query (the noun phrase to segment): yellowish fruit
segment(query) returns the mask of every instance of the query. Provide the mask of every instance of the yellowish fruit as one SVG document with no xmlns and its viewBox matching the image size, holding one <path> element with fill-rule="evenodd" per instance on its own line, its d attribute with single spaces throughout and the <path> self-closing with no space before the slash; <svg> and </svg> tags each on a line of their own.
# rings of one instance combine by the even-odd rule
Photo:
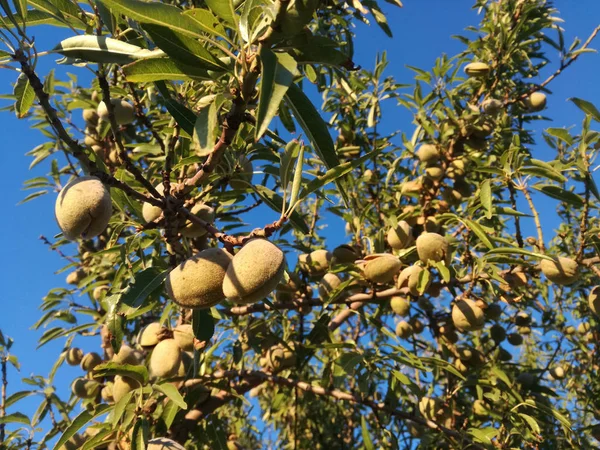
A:
<svg viewBox="0 0 600 450">
<path fill-rule="evenodd" d="M 490 407 L 489 406 L 485 401 L 477 399 L 473 404 L 473 411 L 475 415 L 480 416 L 485 416 L 489 415 L 490 411 Z"/>
<path fill-rule="evenodd" d="M 191 324 L 181 324 L 173 329 L 173 338 L 176 342 L 180 349 L 185 352 L 189 352 L 194 350 L 194 337 L 193 328 Z"/>
<path fill-rule="evenodd" d="M 389 254 L 378 254 L 376 255 L 371 255 L 364 266 L 363 271 L 365 278 L 374 283 L 390 283 L 400 271 L 401 267 L 401 262 L 396 256 Z"/>
<path fill-rule="evenodd" d="M 214 222 L 215 216 L 215 212 L 213 208 L 203 203 L 198 203 L 194 205 L 190 211 L 191 213 L 204 221 L 210 223 Z M 184 236 L 190 238 L 195 238 L 203 236 L 207 234 L 207 232 L 205 228 L 194 222 L 188 221 L 184 227 L 179 232 Z"/>
<path fill-rule="evenodd" d="M 591 328 L 590 324 L 587 322 L 581 322 L 577 327 L 577 332 L 580 334 L 585 334 L 589 332 Z"/>
<path fill-rule="evenodd" d="M 482 309 L 478 307 L 474 301 L 469 299 L 465 299 L 456 301 L 452 309 L 452 319 L 455 327 L 462 331 L 472 331 L 481 329 L 484 326 L 485 320 L 484 314 Z"/>
<path fill-rule="evenodd" d="M 182 360 L 181 351 L 175 339 L 165 339 L 157 344 L 152 353 L 150 360 L 150 372 L 155 376 L 165 378 L 174 377 L 177 373 Z"/>
<path fill-rule="evenodd" d="M 139 341 L 139 345 L 143 347 L 152 347 L 158 344 L 158 334 L 162 329 L 162 325 L 158 322 L 153 322 L 148 325 L 142 330 Z"/>
<path fill-rule="evenodd" d="M 113 389 L 112 393 L 114 402 L 117 403 L 128 393 L 140 387 L 140 384 L 136 380 L 126 377 L 118 375 L 115 375 L 113 385 Z"/>
<path fill-rule="evenodd" d="M 84 145 L 92 147 L 97 146 L 101 146 L 102 142 L 98 139 L 96 135 L 90 134 L 86 134 L 84 138 Z"/>
<path fill-rule="evenodd" d="M 287 347 L 282 344 L 278 344 L 268 350 L 265 359 L 265 364 L 267 368 L 274 372 L 277 371 L 292 367 L 296 364 L 296 356 L 295 352 L 291 349 Z"/>
<path fill-rule="evenodd" d="M 195 309 L 201 309 L 210 307 L 224 300 L 223 283 L 227 269 L 232 261 L 231 255 L 220 248 L 210 248 L 200 252 L 182 263 L 170 272 L 166 280 L 166 289 L 169 296 L 174 302 L 183 307 Z"/>
<path fill-rule="evenodd" d="M 417 265 L 413 265 L 406 268 L 401 271 L 396 284 L 397 289 L 408 288 L 411 295 L 416 296 L 420 295 L 418 288 L 419 280 L 421 273 L 427 270 Z M 430 284 L 430 278 L 423 287 L 423 292 L 427 290 Z"/>
<path fill-rule="evenodd" d="M 109 403 L 113 403 L 114 401 L 113 393 L 114 383 L 110 381 L 105 384 L 101 391 L 101 397 L 105 402 Z"/>
<path fill-rule="evenodd" d="M 146 202 L 143 203 L 142 210 L 142 215 L 147 224 L 154 221 L 162 214 L 163 210 L 159 207 Z M 155 186 L 156 191 L 161 195 L 164 195 L 164 187 L 162 183 Z"/>
<path fill-rule="evenodd" d="M 563 379 L 565 376 L 565 371 L 561 366 L 558 366 L 551 368 L 549 372 L 552 377 L 553 378 L 559 380 Z"/>
<path fill-rule="evenodd" d="M 65 238 L 69 240 L 74 240 L 80 237 L 90 239 L 99 235 L 105 230 L 112 215 L 112 205 L 110 192 L 97 177 L 85 176 L 71 180 L 59 193 L 55 206 L 55 215 L 59 226 Z"/>
<path fill-rule="evenodd" d="M 285 255 L 277 246 L 265 239 L 252 239 L 235 255 L 228 268 L 223 283 L 223 292 L 228 299 L 239 304 L 245 304 L 254 303 L 267 297 L 277 286 L 283 278 L 285 266 Z"/>
<path fill-rule="evenodd" d="M 410 304 L 409 300 L 403 297 L 397 296 L 393 296 L 390 300 L 390 305 L 392 310 L 397 314 L 401 316 L 406 316 L 410 309 Z"/>
<path fill-rule="evenodd" d="M 426 419 L 435 421 L 437 416 L 441 415 L 442 403 L 439 399 L 435 398 L 423 397 L 419 402 L 418 408 L 420 412 Z"/>
<path fill-rule="evenodd" d="M 92 352 L 85 355 L 82 359 L 80 365 L 81 369 L 85 371 L 91 371 L 98 365 L 102 363 L 102 357 L 98 353 Z"/>
<path fill-rule="evenodd" d="M 445 172 L 441 167 L 433 166 L 432 167 L 428 167 L 425 169 L 425 173 L 428 178 L 432 180 L 437 181 L 441 180 L 444 176 Z"/>
<path fill-rule="evenodd" d="M 441 155 L 439 150 L 436 145 L 430 144 L 422 144 L 416 152 L 417 158 L 423 163 L 434 163 L 438 161 Z"/>
<path fill-rule="evenodd" d="M 442 236 L 436 233 L 424 232 L 417 238 L 416 243 L 417 252 L 420 260 L 425 263 L 431 262 L 448 261 L 449 257 L 449 248 L 448 241 Z"/>
<path fill-rule="evenodd" d="M 528 110 L 533 112 L 537 112 L 541 111 L 546 107 L 547 99 L 545 94 L 541 92 L 533 92 L 525 101 L 525 105 Z"/>
<path fill-rule="evenodd" d="M 72 272 L 67 275 L 66 279 L 66 283 L 69 284 L 78 285 L 81 280 L 86 277 L 86 273 L 83 269 L 79 269 L 77 270 Z"/>
<path fill-rule="evenodd" d="M 138 365 L 143 361 L 143 356 L 131 347 L 127 345 L 121 345 L 119 352 L 113 355 L 112 361 L 119 364 Z"/>
<path fill-rule="evenodd" d="M 567 326 L 564 331 L 566 335 L 571 335 L 575 334 L 576 330 L 574 326 Z"/>
<path fill-rule="evenodd" d="M 160 438 L 155 438 L 148 441 L 147 450 L 186 450 L 183 446 L 176 442 L 172 440 L 167 438 L 162 437 Z"/>
<path fill-rule="evenodd" d="M 332 254 L 328 251 L 324 249 L 320 249 L 314 251 L 309 254 L 300 255 L 298 259 L 298 264 L 301 270 L 308 272 L 312 276 L 320 276 L 329 270 L 332 257 Z"/>
<path fill-rule="evenodd" d="M 414 238 L 412 234 L 412 227 L 405 221 L 403 220 L 397 223 L 399 224 L 394 228 L 390 228 L 387 233 L 387 241 L 391 248 L 398 250 L 406 248 L 411 246 L 414 242 Z"/>
<path fill-rule="evenodd" d="M 414 194 L 418 193 L 422 190 L 423 186 L 423 183 L 421 178 L 420 177 L 414 180 L 405 181 L 401 186 L 401 194 Z"/>
<path fill-rule="evenodd" d="M 96 110 L 94 109 L 84 109 L 82 113 L 82 117 L 85 122 L 90 125 L 95 126 L 98 124 L 99 117 Z"/>
<path fill-rule="evenodd" d="M 400 321 L 397 325 L 395 331 L 396 335 L 402 339 L 406 339 L 411 336 L 414 332 L 413 326 L 408 322 L 406 321 Z"/>
<path fill-rule="evenodd" d="M 73 382 L 71 386 L 71 390 L 73 394 L 79 398 L 88 399 L 96 397 L 100 391 L 101 384 L 96 381 L 84 378 L 76 378 Z"/>
<path fill-rule="evenodd" d="M 425 328 L 425 326 L 422 321 L 418 318 L 416 317 L 412 317 L 409 322 L 413 328 L 413 329 L 414 334 L 419 334 L 423 332 Z"/>
<path fill-rule="evenodd" d="M 528 313 L 521 311 L 516 314 L 516 315 L 514 319 L 515 323 L 515 325 L 520 326 L 526 326 L 530 324 L 531 322 L 531 317 Z"/>
<path fill-rule="evenodd" d="M 116 121 L 118 125 L 125 125 L 129 124 L 133 122 L 135 117 L 135 113 L 133 105 L 128 102 L 124 100 L 118 99 L 110 99 L 111 102 L 114 108 L 114 114 Z M 107 122 L 109 121 L 109 112 L 107 106 L 103 100 L 98 104 L 97 113 L 100 119 Z"/>
<path fill-rule="evenodd" d="M 555 257 L 552 261 L 544 259 L 541 260 L 540 265 L 541 270 L 548 280 L 559 285 L 569 285 L 574 283 L 579 277 L 579 270 L 578 263 L 572 259 L 564 257 Z"/>
<path fill-rule="evenodd" d="M 341 285 L 342 281 L 339 276 L 333 273 L 326 273 L 319 283 L 318 291 L 321 298 L 325 300 L 329 299 L 330 294 L 334 291 Z"/>
<path fill-rule="evenodd" d="M 466 74 L 470 77 L 479 77 L 486 76 L 490 71 L 490 67 L 486 64 L 482 62 L 474 62 L 465 66 L 464 70 Z"/>
<path fill-rule="evenodd" d="M 498 114 L 502 109 L 504 104 L 500 101 L 496 99 L 486 99 L 482 104 L 482 109 L 485 114 L 492 115 Z"/>
<path fill-rule="evenodd" d="M 100 286 L 93 289 L 92 296 L 94 300 L 98 301 L 103 298 L 106 294 L 108 292 L 109 288 L 108 286 Z"/>
<path fill-rule="evenodd" d="M 599 315 L 600 315 L 600 286 L 595 286 L 590 292 L 588 296 L 588 303 L 591 310 L 594 314 Z"/>
<path fill-rule="evenodd" d="M 81 349 L 77 348 L 70 348 L 67 353 L 65 359 L 67 363 L 68 364 L 72 366 L 76 366 L 80 364 L 82 359 L 83 359 L 83 353 Z"/>
</svg>

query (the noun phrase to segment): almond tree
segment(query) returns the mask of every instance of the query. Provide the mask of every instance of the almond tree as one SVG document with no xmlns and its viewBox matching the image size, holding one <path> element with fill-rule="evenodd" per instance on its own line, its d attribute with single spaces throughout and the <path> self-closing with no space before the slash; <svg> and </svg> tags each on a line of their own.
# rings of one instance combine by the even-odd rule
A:
<svg viewBox="0 0 600 450">
<path fill-rule="evenodd" d="M 585 41 L 565 42 L 553 2 L 545 0 L 475 0 L 481 22 L 458 38 L 465 49 L 455 57 L 439 57 L 431 71 L 415 67 L 413 85 L 399 84 L 387 71 L 387 54 L 373 54 L 374 68 L 360 68 L 353 62 L 354 24 L 361 21 L 380 27 L 391 37 L 395 24 L 388 24 L 380 1 L 302 0 L 2 0 L 0 67 L 17 71 L 12 110 L 48 139 L 27 154 L 49 174 L 26 181 L 30 199 L 51 196 L 56 205 L 57 236 L 42 238 L 64 261 L 69 288 L 52 288 L 41 301 L 40 346 L 57 339 L 65 345 L 54 366 L 23 380 L 32 389 L 15 392 L 8 381 L 19 361 L 10 352 L 12 341 L 0 334 L 1 377 L 0 447 L 10 449 L 168 449 L 591 448 L 598 445 L 600 405 L 597 357 L 600 260 L 597 216 L 600 196 L 593 174 L 600 142 L 598 109 L 585 99 L 571 98 L 581 111 L 580 129 L 548 128 L 536 139 L 554 80 L 589 51 L 600 26 Z M 392 134 L 381 133 L 383 103 L 410 110 L 414 119 Z M 72 36 L 51 45 L 35 40 L 36 24 L 67 28 Z M 40 57 L 74 66 L 68 81 L 37 69 Z M 19 402 L 30 395 L 40 399 L 38 411 L 24 415 Z M 556 231 L 545 225 L 544 215 L 555 206 L 562 225 Z M 62 374 L 64 364 L 81 366 L 81 377 L 67 381 Z M 545 161 L 531 156 L 537 145 L 552 149 Z M 78 347 L 93 340 L 98 351 L 85 354 Z M 56 389 L 70 384 L 72 396 L 61 397 Z"/>
</svg>

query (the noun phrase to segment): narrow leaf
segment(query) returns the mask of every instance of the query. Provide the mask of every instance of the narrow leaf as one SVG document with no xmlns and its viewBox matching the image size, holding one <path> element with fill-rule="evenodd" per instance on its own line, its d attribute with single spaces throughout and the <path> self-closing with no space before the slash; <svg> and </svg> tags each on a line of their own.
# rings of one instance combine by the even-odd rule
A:
<svg viewBox="0 0 600 450">
<path fill-rule="evenodd" d="M 98 406 L 94 412 L 84 411 L 75 418 L 69 425 L 62 435 L 58 440 L 53 448 L 55 450 L 59 449 L 72 437 L 82 428 L 89 422 L 94 419 L 104 414 L 113 407 L 111 405 L 102 404 Z"/>
<path fill-rule="evenodd" d="M 260 58 L 262 66 L 262 76 L 260 86 L 260 90 L 255 139 L 257 141 L 262 137 L 273 118 L 277 113 L 279 106 L 292 82 L 297 72 L 297 64 L 293 57 L 286 53 L 275 53 L 267 47 L 262 47 L 260 54 Z"/>
<path fill-rule="evenodd" d="M 187 410 L 188 407 L 187 404 L 176 387 L 172 383 L 166 382 L 168 383 L 155 384 L 151 387 L 156 390 L 162 393 L 166 396 L 182 409 Z"/>
</svg>

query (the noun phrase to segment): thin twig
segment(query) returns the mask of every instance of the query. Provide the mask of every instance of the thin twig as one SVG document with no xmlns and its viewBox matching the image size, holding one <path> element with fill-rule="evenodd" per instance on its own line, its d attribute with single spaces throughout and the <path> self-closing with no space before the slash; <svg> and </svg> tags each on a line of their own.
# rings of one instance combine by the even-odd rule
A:
<svg viewBox="0 0 600 450">
<path fill-rule="evenodd" d="M 538 238 L 538 246 L 542 254 L 545 250 L 545 247 L 543 235 L 543 231 L 539 214 L 535 206 L 531 196 L 526 186 L 516 186 L 523 194 L 527 201 L 532 212 L 537 232 Z"/>
</svg>

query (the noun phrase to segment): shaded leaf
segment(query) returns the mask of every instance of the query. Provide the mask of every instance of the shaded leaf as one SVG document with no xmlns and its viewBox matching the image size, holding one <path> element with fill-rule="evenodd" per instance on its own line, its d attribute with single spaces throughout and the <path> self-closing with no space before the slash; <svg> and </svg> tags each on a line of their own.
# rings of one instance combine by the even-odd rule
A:
<svg viewBox="0 0 600 450">
<path fill-rule="evenodd" d="M 194 148 L 196 156 L 206 156 L 212 152 L 215 145 L 216 137 L 216 129 L 218 121 L 217 112 L 217 107 L 216 102 L 211 102 L 209 106 L 202 108 L 197 116 L 194 128 L 193 139 Z"/>
<path fill-rule="evenodd" d="M 180 62 L 176 62 L 169 58 L 153 58 L 149 59 L 143 59 L 124 66 L 122 67 L 128 81 L 133 82 L 148 82 L 164 80 L 184 81 L 195 80 L 210 80 L 212 78 L 205 69 L 194 66 L 187 65 Z"/>
<path fill-rule="evenodd" d="M 71 422 L 58 440 L 53 448 L 55 450 L 59 449 L 82 428 L 90 421 L 104 414 L 114 407 L 110 405 L 102 404 L 97 407 L 94 412 L 84 411 L 80 414 Z"/>
<path fill-rule="evenodd" d="M 204 341 L 208 342 L 212 337 L 214 333 L 215 327 L 215 321 L 209 309 L 201 309 L 199 310 L 194 310 L 192 317 L 192 324 L 195 338 L 200 341 Z"/>
<path fill-rule="evenodd" d="M 121 364 L 113 362 L 106 362 L 95 367 L 92 373 L 95 378 L 101 378 L 109 376 L 120 375 L 133 379 L 143 385 L 147 383 L 149 378 L 148 370 L 145 366 L 141 365 Z"/>
</svg>

